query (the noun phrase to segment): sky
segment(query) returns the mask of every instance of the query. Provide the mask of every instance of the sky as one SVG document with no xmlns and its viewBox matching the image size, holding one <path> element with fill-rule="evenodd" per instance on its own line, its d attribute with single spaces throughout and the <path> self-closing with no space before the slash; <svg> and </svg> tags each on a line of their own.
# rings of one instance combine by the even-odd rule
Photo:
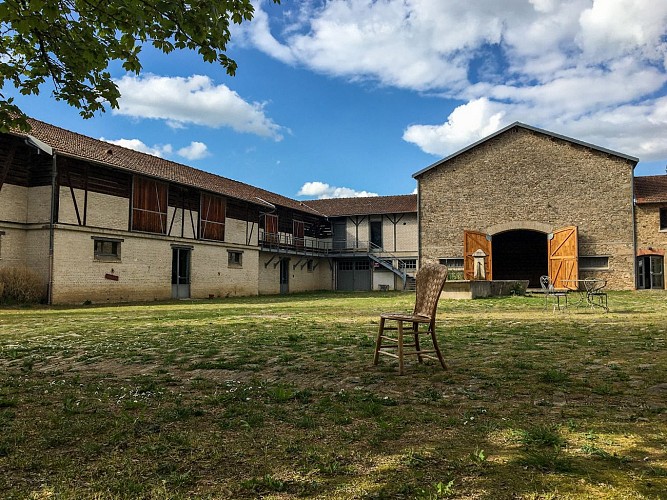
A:
<svg viewBox="0 0 667 500">
<path fill-rule="evenodd" d="M 227 54 L 240 65 L 235 77 L 228 76 L 223 67 L 203 62 L 195 52 L 181 51 L 165 55 L 147 46 L 142 52 L 143 71 L 139 76 L 125 73 L 117 64 L 110 67 L 121 94 L 120 107 L 84 121 L 75 109 L 53 99 L 46 87 L 39 96 L 16 96 L 16 102 L 29 116 L 96 138 L 106 140 L 266 189 L 295 199 L 406 194 L 415 192 L 414 173 L 516 121 L 640 158 L 636 175 L 665 175 L 667 162 L 667 0 L 481 0 L 464 2 L 435 0 L 282 0 L 282 5 L 256 0 L 254 20 L 234 28 Z"/>
</svg>

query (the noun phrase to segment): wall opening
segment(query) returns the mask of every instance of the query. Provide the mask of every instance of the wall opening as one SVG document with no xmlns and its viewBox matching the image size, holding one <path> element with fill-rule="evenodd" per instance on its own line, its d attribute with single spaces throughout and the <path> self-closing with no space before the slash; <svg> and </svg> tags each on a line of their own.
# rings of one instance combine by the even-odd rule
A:
<svg viewBox="0 0 667 500">
<path fill-rule="evenodd" d="M 493 279 L 500 280 L 528 280 L 531 288 L 540 288 L 539 277 L 548 274 L 548 245 L 547 234 L 541 232 L 529 230 L 513 230 L 495 234 L 492 239 Z"/>
</svg>

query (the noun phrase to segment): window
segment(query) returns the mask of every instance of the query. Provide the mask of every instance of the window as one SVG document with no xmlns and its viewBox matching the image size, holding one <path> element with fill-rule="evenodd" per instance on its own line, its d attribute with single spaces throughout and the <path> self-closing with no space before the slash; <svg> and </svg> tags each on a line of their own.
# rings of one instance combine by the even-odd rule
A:
<svg viewBox="0 0 667 500">
<path fill-rule="evenodd" d="M 464 258 L 439 258 L 439 263 L 446 266 L 452 270 L 463 270 L 464 264 Z"/>
<path fill-rule="evenodd" d="M 241 251 L 228 250 L 228 267 L 238 268 L 242 267 L 242 258 L 243 252 Z"/>
<path fill-rule="evenodd" d="M 311 259 L 310 258 L 307 262 L 307 272 L 313 272 L 314 268 L 313 264 L 313 260 Z"/>
<path fill-rule="evenodd" d="M 369 270 L 370 268 L 370 263 L 367 261 L 357 261 L 355 264 L 355 270 Z"/>
<path fill-rule="evenodd" d="M 166 234 L 167 230 L 167 212 L 168 188 L 167 184 L 151 179 L 138 176 L 134 176 L 134 181 L 132 201 L 132 230 Z"/>
<path fill-rule="evenodd" d="M 353 267 L 354 263 L 349 261 L 342 261 L 338 263 L 338 269 L 341 271 L 351 271 L 355 268 Z"/>
<path fill-rule="evenodd" d="M 662 207 L 659 209 L 660 219 L 660 230 L 667 230 L 667 207 Z"/>
<path fill-rule="evenodd" d="M 579 270 L 605 270 L 609 268 L 609 256 L 579 256 Z"/>
<path fill-rule="evenodd" d="M 464 258 L 442 258 L 438 260 L 440 264 L 447 266 L 448 270 L 447 280 L 464 280 Z"/>
<path fill-rule="evenodd" d="M 117 262 L 121 261 L 121 245 L 122 239 L 103 238 L 93 237 L 94 245 L 94 260 L 109 262 Z"/>
<path fill-rule="evenodd" d="M 398 262 L 400 262 L 400 268 L 402 269 L 411 270 L 415 270 L 417 265 L 417 263 L 416 259 L 404 259 Z"/>
<path fill-rule="evenodd" d="M 225 199 L 217 196 L 202 193 L 201 198 L 201 239 L 224 241 L 225 217 L 225 210 L 226 208 Z"/>
</svg>

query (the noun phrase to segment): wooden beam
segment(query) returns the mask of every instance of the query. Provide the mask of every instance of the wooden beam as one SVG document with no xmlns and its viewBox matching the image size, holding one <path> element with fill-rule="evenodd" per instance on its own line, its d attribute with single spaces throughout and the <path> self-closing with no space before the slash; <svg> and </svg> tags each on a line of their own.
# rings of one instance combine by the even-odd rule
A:
<svg viewBox="0 0 667 500">
<path fill-rule="evenodd" d="M 0 174 L 0 191 L 4 183 L 9 172 L 9 169 L 13 161 L 17 147 L 16 142 L 13 142 L 13 148 L 9 152 L 7 158 L 6 158 L 2 168 L 2 172 Z"/>
</svg>

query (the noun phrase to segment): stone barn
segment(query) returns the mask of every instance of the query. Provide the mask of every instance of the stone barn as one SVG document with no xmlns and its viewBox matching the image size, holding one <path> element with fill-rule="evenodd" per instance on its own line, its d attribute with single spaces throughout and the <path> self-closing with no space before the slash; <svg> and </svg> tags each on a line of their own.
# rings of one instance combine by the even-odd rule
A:
<svg viewBox="0 0 667 500">
<path fill-rule="evenodd" d="M 414 174 L 418 182 L 419 244 L 420 262 L 442 262 L 466 279 L 507 280 L 529 280 L 529 287 L 539 287 L 539 276 L 550 275 L 557 287 L 575 288 L 574 280 L 589 277 L 605 278 L 612 289 L 635 289 L 635 265 L 636 245 L 633 196 L 633 172 L 637 158 L 516 122 Z M 474 259 L 474 252 L 484 256 Z"/>
</svg>

